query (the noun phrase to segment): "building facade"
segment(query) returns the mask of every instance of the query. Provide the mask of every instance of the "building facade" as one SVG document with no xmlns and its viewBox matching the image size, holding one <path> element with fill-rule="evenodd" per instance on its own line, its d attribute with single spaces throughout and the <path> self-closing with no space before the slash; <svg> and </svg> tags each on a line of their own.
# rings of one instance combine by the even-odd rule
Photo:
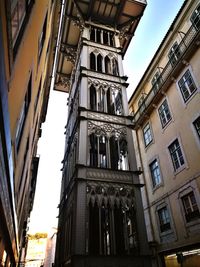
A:
<svg viewBox="0 0 200 267">
<path fill-rule="evenodd" d="M 20 0 L 12 1 L 8 0 L 0 2 L 0 51 L 1 55 L 0 60 L 0 130 L 0 260 L 1 266 L 16 266 L 20 260 L 23 261 L 26 247 L 26 235 L 28 222 L 33 203 L 39 159 L 37 155 L 37 143 L 38 139 L 41 134 L 41 124 L 45 120 L 50 84 L 50 78 L 53 59 L 52 46 L 52 36 L 57 28 L 57 23 L 53 24 L 54 19 L 59 15 L 53 11 L 57 1 L 43 0 L 44 1 L 35 0 Z"/>
<path fill-rule="evenodd" d="M 200 53 L 199 45 L 200 39 L 200 0 L 185 1 L 139 83 L 129 101 L 129 108 L 133 118 L 134 128 L 133 135 L 137 158 L 138 166 L 142 168 L 143 173 L 140 177 L 146 186 L 142 192 L 148 236 L 149 241 L 155 244 L 159 266 L 183 266 L 187 267 L 199 266 L 200 243 L 200 159 L 200 67 L 199 63 Z"/>
<path fill-rule="evenodd" d="M 55 266 L 151 266 L 151 259 L 146 234 L 141 196 L 139 179 L 132 139 L 131 121 L 128 115 L 128 106 L 126 93 L 127 79 L 123 71 L 122 60 L 141 17 L 146 5 L 146 1 L 66 1 L 63 14 L 64 19 L 61 27 L 60 48 L 58 54 L 57 69 L 54 89 L 69 92 L 68 104 L 69 108 L 66 129 L 66 144 L 63 162 L 63 168 L 61 196 L 59 207 L 59 216 L 57 240 Z"/>
<path fill-rule="evenodd" d="M 48 234 L 47 244 L 46 248 L 44 264 L 44 267 L 54 266 L 55 256 L 56 241 L 57 233 L 57 229 L 53 229 L 52 233 L 50 234 Z"/>
<path fill-rule="evenodd" d="M 24 267 L 39 267 L 44 266 L 45 259 L 46 255 L 46 251 L 48 240 L 47 235 L 48 237 L 47 233 L 35 233 L 37 234 L 29 235 L 28 236 L 28 243 L 26 256 L 25 263 Z M 49 267 L 52 265 L 50 264 L 47 266 Z"/>
</svg>

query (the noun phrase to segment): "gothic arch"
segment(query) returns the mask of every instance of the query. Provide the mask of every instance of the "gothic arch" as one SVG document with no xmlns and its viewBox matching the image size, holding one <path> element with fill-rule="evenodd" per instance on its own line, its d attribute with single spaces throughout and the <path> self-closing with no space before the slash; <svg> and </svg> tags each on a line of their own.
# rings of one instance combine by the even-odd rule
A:
<svg viewBox="0 0 200 267">
<path fill-rule="evenodd" d="M 90 54 L 90 69 L 92 70 L 96 70 L 96 57 L 94 53 L 92 51 Z"/>
</svg>

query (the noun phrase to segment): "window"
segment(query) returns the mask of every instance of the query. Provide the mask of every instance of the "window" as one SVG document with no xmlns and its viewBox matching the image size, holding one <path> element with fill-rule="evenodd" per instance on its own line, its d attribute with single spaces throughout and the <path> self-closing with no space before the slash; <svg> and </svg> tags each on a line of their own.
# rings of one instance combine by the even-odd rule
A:
<svg viewBox="0 0 200 267">
<path fill-rule="evenodd" d="M 155 187 L 161 183 L 161 176 L 159 167 L 158 162 L 158 161 L 156 158 L 149 166 L 150 168 L 152 180 L 153 187 Z"/>
<path fill-rule="evenodd" d="M 96 90 L 94 86 L 92 85 L 91 84 L 90 91 L 90 109 L 94 111 L 97 110 L 97 103 Z"/>
<path fill-rule="evenodd" d="M 184 161 L 183 153 L 182 153 L 180 145 L 178 139 L 176 139 L 169 147 L 168 146 L 169 150 L 171 157 L 174 169 L 176 171 L 182 166 L 183 166 L 185 162 Z"/>
<path fill-rule="evenodd" d="M 199 138 L 200 138 L 200 115 L 193 123 L 193 124 L 195 128 Z"/>
<path fill-rule="evenodd" d="M 28 20 L 30 13 L 30 11 L 34 2 L 34 0 L 18 0 L 16 1 L 12 1 L 11 6 L 11 29 L 12 43 L 14 51 L 14 55 L 15 57 L 16 53 L 18 47 L 25 28 L 25 26 Z"/>
<path fill-rule="evenodd" d="M 105 58 L 105 72 L 108 74 L 112 74 L 111 69 L 111 62 L 109 57 L 107 55 Z"/>
<path fill-rule="evenodd" d="M 122 115 L 123 113 L 122 93 L 120 88 L 113 88 L 109 86 L 105 86 L 105 84 L 100 84 L 96 85 L 92 84 L 89 89 L 90 93 L 90 102 L 89 102 L 91 110 L 96 111 L 107 112 L 111 114 Z"/>
<path fill-rule="evenodd" d="M 179 46 L 177 42 L 176 41 L 170 50 L 168 56 L 171 64 L 173 67 L 179 58 L 180 56 L 181 55 Z"/>
<path fill-rule="evenodd" d="M 44 44 L 46 36 L 47 20 L 47 15 L 46 15 L 42 30 L 42 31 L 39 38 L 38 49 L 38 54 L 39 58 L 40 58 Z"/>
<path fill-rule="evenodd" d="M 90 40 L 94 42 L 101 43 L 105 45 L 112 46 L 114 46 L 114 33 L 109 31 L 91 26 L 90 33 Z"/>
<path fill-rule="evenodd" d="M 89 247 L 89 254 L 94 255 L 108 255 L 115 254 L 120 255 L 131 254 L 137 251 L 138 242 L 137 237 L 137 231 L 135 221 L 135 213 L 133 208 L 126 205 L 125 210 L 121 202 L 118 206 L 115 202 L 114 207 L 111 207 L 109 200 L 106 205 L 104 199 L 99 205 L 97 196 L 94 201 L 90 198 L 89 205 L 89 212 L 88 216 L 89 222 Z M 97 186 L 96 190 L 96 194 L 102 194 L 104 189 L 100 186 Z M 122 188 L 119 193 L 124 197 L 126 194 L 126 189 Z M 111 186 L 109 194 L 115 195 L 115 189 Z"/>
<path fill-rule="evenodd" d="M 103 58 L 102 58 L 101 54 L 98 54 L 97 59 L 97 71 L 103 72 L 102 71 L 102 62 Z"/>
<path fill-rule="evenodd" d="M 145 109 L 145 99 L 144 95 L 142 95 L 139 100 L 138 103 L 139 114 L 140 113 L 142 113 Z"/>
<path fill-rule="evenodd" d="M 189 222 L 196 219 L 200 218 L 199 208 L 198 207 L 195 197 L 194 192 L 191 192 L 181 198 L 182 200 L 184 210 L 185 214 L 186 221 Z"/>
<path fill-rule="evenodd" d="M 90 40 L 95 42 L 95 30 L 92 26 L 90 33 Z"/>
<path fill-rule="evenodd" d="M 112 60 L 112 69 L 113 75 L 114 75 L 118 76 L 119 75 L 118 64 L 116 59 L 114 57 Z"/>
<path fill-rule="evenodd" d="M 156 93 L 159 89 L 161 82 L 161 80 L 159 72 L 156 72 L 151 82 L 152 84 L 154 93 Z"/>
<path fill-rule="evenodd" d="M 184 100 L 185 103 L 194 93 L 197 89 L 197 88 L 192 77 L 189 69 L 188 69 L 181 78 L 178 82 L 178 85 L 179 87 Z"/>
<path fill-rule="evenodd" d="M 92 133 L 89 137 L 90 146 L 89 151 L 89 158 L 90 166 L 92 167 L 111 168 L 117 170 L 128 170 L 129 168 L 128 162 L 127 145 L 125 138 L 118 138 L 117 134 L 115 134 L 108 139 L 106 136 L 106 134 L 102 132 L 102 134 L 96 133 Z"/>
<path fill-rule="evenodd" d="M 164 232 L 171 229 L 170 220 L 170 219 L 167 207 L 166 206 L 158 210 L 158 215 L 160 227 L 160 231 L 163 232 Z"/>
<path fill-rule="evenodd" d="M 171 116 L 168 104 L 166 99 L 165 99 L 159 108 L 158 111 L 160 118 L 163 129 L 171 119 Z"/>
<path fill-rule="evenodd" d="M 41 76 L 40 80 L 37 94 L 35 99 L 34 106 L 34 116 L 36 113 L 36 108 L 37 110 L 38 101 L 40 96 L 41 90 L 42 78 Z"/>
<path fill-rule="evenodd" d="M 151 132 L 150 124 L 148 122 L 145 127 L 143 129 L 143 134 L 145 146 L 148 146 L 152 141 L 153 140 Z"/>
<path fill-rule="evenodd" d="M 90 55 L 90 69 L 92 70 L 96 70 L 96 58 L 94 53 L 92 52 Z"/>
<path fill-rule="evenodd" d="M 11 23 L 12 31 L 11 29 L 12 35 L 13 44 L 14 44 L 23 22 L 25 15 L 25 0 L 18 0 L 13 10 L 11 17 Z"/>
<path fill-rule="evenodd" d="M 198 31 L 199 27 L 200 29 L 200 4 L 194 11 L 190 19 L 192 23 Z"/>
<path fill-rule="evenodd" d="M 16 146 L 17 150 L 19 149 L 21 138 L 22 136 L 25 123 L 29 108 L 29 107 L 31 100 L 32 81 L 32 77 L 31 75 L 29 80 L 28 87 L 25 97 L 22 106 L 20 114 L 16 131 Z"/>
</svg>

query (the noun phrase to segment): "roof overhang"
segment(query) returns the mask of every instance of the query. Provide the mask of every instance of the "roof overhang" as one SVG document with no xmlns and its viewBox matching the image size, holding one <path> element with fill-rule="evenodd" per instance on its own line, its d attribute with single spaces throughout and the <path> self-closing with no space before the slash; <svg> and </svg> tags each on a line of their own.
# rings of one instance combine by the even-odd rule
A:
<svg viewBox="0 0 200 267">
<path fill-rule="evenodd" d="M 85 24 L 91 22 L 104 25 L 115 30 L 120 36 L 120 43 L 122 55 L 124 55 L 133 36 L 146 5 L 146 0 L 82 0 L 66 0 L 62 20 L 61 35 L 59 48 L 55 81 L 55 90 L 66 92 L 68 92 L 70 87 L 70 79 L 76 60 L 78 52 L 77 50 L 82 30 Z"/>
</svg>

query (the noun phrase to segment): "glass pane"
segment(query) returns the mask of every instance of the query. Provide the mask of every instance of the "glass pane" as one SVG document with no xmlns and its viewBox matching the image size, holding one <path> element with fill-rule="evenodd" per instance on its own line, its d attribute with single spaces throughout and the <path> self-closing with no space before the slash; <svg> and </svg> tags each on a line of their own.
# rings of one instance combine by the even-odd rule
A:
<svg viewBox="0 0 200 267">
<path fill-rule="evenodd" d="M 14 41 L 17 35 L 19 25 L 18 12 L 18 6 L 16 6 L 13 12 L 11 20 L 12 36 L 12 40 Z"/>
<path fill-rule="evenodd" d="M 19 16 L 19 20 L 20 24 L 21 24 L 24 18 L 25 14 L 25 0 L 19 0 L 18 3 L 18 8 Z"/>
</svg>

